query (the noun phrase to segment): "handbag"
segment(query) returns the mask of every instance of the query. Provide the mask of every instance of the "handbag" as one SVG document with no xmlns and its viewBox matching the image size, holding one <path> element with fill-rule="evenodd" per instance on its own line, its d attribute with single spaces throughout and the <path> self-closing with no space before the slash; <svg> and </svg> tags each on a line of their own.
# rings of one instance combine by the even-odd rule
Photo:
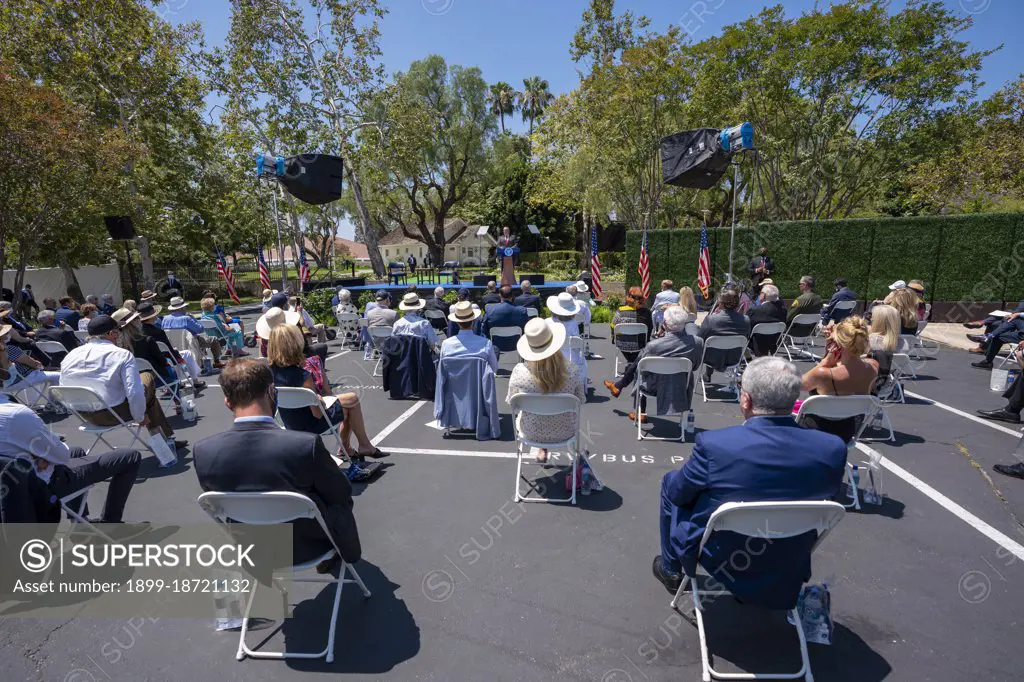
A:
<svg viewBox="0 0 1024 682">
<path fill-rule="evenodd" d="M 154 454 L 157 458 L 161 468 L 173 466 L 177 463 L 177 457 L 175 452 L 173 452 L 167 442 L 161 434 L 158 432 L 148 434 L 145 439 L 147 446 Z"/>
</svg>

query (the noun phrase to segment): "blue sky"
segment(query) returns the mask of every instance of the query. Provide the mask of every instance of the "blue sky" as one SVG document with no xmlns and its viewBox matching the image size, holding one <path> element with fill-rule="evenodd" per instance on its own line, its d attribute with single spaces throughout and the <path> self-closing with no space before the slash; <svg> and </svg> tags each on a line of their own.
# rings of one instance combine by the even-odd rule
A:
<svg viewBox="0 0 1024 682">
<path fill-rule="evenodd" d="M 569 57 L 568 48 L 588 1 L 584 0 L 384 0 L 390 11 L 382 23 L 383 61 L 389 72 L 405 70 L 411 62 L 436 52 L 450 63 L 480 67 L 489 84 L 503 79 L 518 88 L 525 77 L 537 75 L 547 79 L 554 94 L 572 90 L 578 81 L 577 66 Z M 974 18 L 974 24 L 963 36 L 977 50 L 1003 47 L 984 62 L 982 97 L 1024 72 L 1024 51 L 1018 43 L 1020 28 L 1024 23 L 1024 3 L 1019 0 L 946 0 L 946 5 L 956 13 Z M 746 0 L 618 0 L 617 11 L 629 10 L 650 17 L 654 31 L 663 31 L 670 23 L 685 28 L 697 40 L 719 32 L 721 28 L 758 13 L 766 5 L 777 4 Z M 227 0 L 167 0 L 157 9 L 173 22 L 201 21 L 209 45 L 221 44 L 229 27 L 230 6 Z M 814 0 L 786 0 L 786 12 L 794 16 L 815 6 Z M 524 131 L 526 126 L 518 120 L 510 127 L 514 131 Z M 892 5 L 896 10 L 906 3 L 896 0 Z"/>
</svg>

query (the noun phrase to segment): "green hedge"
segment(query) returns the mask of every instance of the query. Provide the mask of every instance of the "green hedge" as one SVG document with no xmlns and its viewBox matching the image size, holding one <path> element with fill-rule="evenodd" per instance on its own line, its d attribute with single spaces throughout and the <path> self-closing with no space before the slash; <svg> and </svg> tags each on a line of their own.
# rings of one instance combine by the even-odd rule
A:
<svg viewBox="0 0 1024 682">
<path fill-rule="evenodd" d="M 1024 213 L 1002 213 L 898 218 L 876 218 L 833 221 L 803 221 L 772 223 L 736 230 L 733 270 L 737 277 L 748 277 L 747 265 L 762 245 L 768 247 L 775 262 L 774 280 L 785 298 L 796 297 L 799 277 L 808 273 L 817 277 L 821 294 L 830 292 L 832 279 L 843 276 L 862 299 L 880 297 L 888 292 L 888 285 L 896 280 L 924 279 L 928 288 L 928 299 L 942 301 L 1016 301 L 1024 297 Z M 656 230 L 649 233 L 653 291 L 663 277 L 672 279 L 678 286 L 696 287 L 699 229 Z M 724 281 L 729 268 L 729 228 L 713 228 L 708 231 L 713 280 L 717 285 Z M 641 232 L 628 232 L 625 259 L 627 287 L 640 283 L 635 266 L 638 261 Z"/>
</svg>

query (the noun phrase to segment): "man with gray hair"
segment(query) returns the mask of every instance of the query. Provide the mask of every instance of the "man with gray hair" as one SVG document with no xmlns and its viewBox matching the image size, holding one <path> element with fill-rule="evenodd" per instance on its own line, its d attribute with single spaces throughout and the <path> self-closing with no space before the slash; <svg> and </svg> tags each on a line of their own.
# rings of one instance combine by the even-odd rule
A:
<svg viewBox="0 0 1024 682">
<path fill-rule="evenodd" d="M 59 352 L 47 353 L 51 361 L 49 366 L 58 367 L 68 352 L 78 347 L 80 343 L 74 332 L 66 326 L 59 326 L 55 324 L 55 315 L 54 311 L 47 309 L 40 312 L 38 316 L 40 327 L 35 333 L 35 341 L 55 341 L 59 343 L 65 348 L 65 352 Z"/>
<path fill-rule="evenodd" d="M 693 316 L 680 305 L 665 307 L 663 324 L 664 334 L 651 340 L 641 352 L 635 361 L 627 365 L 621 378 L 617 381 L 605 380 L 604 384 L 614 397 L 618 397 L 623 389 L 631 384 L 635 379 L 640 360 L 646 357 L 684 357 L 689 359 L 694 370 L 698 367 L 703 350 L 703 340 L 687 331 Z M 667 393 L 663 394 L 661 389 L 674 393 L 673 408 L 683 410 L 689 409 L 690 401 L 695 385 L 691 371 L 684 386 L 676 386 L 670 382 L 666 384 L 659 376 L 642 376 L 645 391 L 658 394 L 659 415 L 663 413 L 662 398 L 671 399 Z M 635 420 L 636 414 L 631 412 L 628 418 Z M 646 415 L 641 421 L 647 422 Z M 641 401 L 642 412 L 645 406 Z"/>
<path fill-rule="evenodd" d="M 798 426 L 792 415 L 793 402 L 800 396 L 800 376 L 793 364 L 775 357 L 754 359 L 744 373 L 740 402 L 744 424 L 697 434 L 692 453 L 682 469 L 666 474 L 662 482 L 660 524 L 662 552 L 653 559 L 653 575 L 674 593 L 685 576 L 694 576 L 698 563 L 743 603 L 770 609 L 792 609 L 803 585 L 811 576 L 810 554 L 817 536 L 814 531 L 789 538 L 756 538 L 725 532 L 717 532 L 698 557 L 701 540 L 710 517 L 721 505 L 730 502 L 783 501 L 818 501 L 832 499 L 840 490 L 846 465 L 847 445 L 837 436 Z"/>
<path fill-rule="evenodd" d="M 792 303 L 787 316 L 787 323 L 791 322 L 796 315 L 813 313 L 819 314 L 824 300 L 815 292 L 816 280 L 814 276 L 806 275 L 800 278 L 799 285 L 801 293 Z"/>
<path fill-rule="evenodd" d="M 497 285 L 496 281 L 492 280 L 486 284 L 486 292 L 481 299 L 480 305 L 485 306 L 489 304 L 496 304 L 501 302 L 501 298 L 497 291 Z"/>
<path fill-rule="evenodd" d="M 748 315 L 752 333 L 755 326 L 759 324 L 786 323 L 787 311 L 779 300 L 780 293 L 778 288 L 773 284 L 764 284 L 761 288 L 758 305 L 750 309 Z M 768 335 L 750 333 L 750 350 L 757 357 L 774 354 L 778 347 L 782 334 Z"/>
<path fill-rule="evenodd" d="M 514 304 L 519 307 L 530 308 L 534 309 L 539 313 L 541 306 L 540 297 L 533 291 L 531 282 L 527 279 L 523 279 L 520 286 L 522 293 L 514 299 Z"/>
<path fill-rule="evenodd" d="M 445 290 L 442 286 L 438 286 L 434 289 L 432 298 L 426 299 L 424 310 L 424 316 L 429 311 L 435 311 L 442 314 L 440 317 L 436 316 L 427 316 L 427 317 L 435 331 L 443 331 L 447 329 L 447 319 L 449 304 L 444 300 Z"/>
</svg>

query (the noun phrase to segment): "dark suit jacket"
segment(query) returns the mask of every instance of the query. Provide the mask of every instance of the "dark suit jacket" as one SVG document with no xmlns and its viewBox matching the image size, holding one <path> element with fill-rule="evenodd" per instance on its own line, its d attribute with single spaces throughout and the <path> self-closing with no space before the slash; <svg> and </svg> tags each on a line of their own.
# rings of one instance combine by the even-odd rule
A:
<svg viewBox="0 0 1024 682">
<path fill-rule="evenodd" d="M 63 345 L 69 352 L 81 344 L 75 334 L 69 328 L 62 328 L 55 326 L 44 326 L 35 331 L 35 341 L 44 340 L 57 341 Z M 63 360 L 67 353 L 53 353 L 51 357 L 55 365 L 59 365 Z"/>
<path fill-rule="evenodd" d="M 33 473 L 33 463 L 27 458 L 17 458 L 0 455 L 0 479 L 3 483 L 3 495 L 0 495 L 0 523 L 60 523 L 60 509 L 58 501 L 46 483 Z"/>
<path fill-rule="evenodd" d="M 55 321 L 59 324 L 62 320 L 70 329 L 75 330 L 78 328 L 78 323 L 81 318 L 80 313 L 70 308 L 61 305 L 55 312 Z"/>
<path fill-rule="evenodd" d="M 755 284 L 768 277 L 774 272 L 774 260 L 770 257 L 764 257 L 764 264 L 768 274 L 760 274 L 756 272 L 757 268 L 761 266 L 762 260 L 762 256 L 755 256 L 748 265 L 748 270 Z"/>
<path fill-rule="evenodd" d="M 670 539 L 687 575 L 694 575 L 698 559 L 697 552 L 710 516 L 718 507 L 727 502 L 829 500 L 839 492 L 846 464 L 847 448 L 841 439 L 825 432 L 802 428 L 789 416 L 777 417 L 753 417 L 742 425 L 698 433 L 692 454 L 682 469 L 666 475 L 662 491 L 677 509 Z M 791 608 L 795 603 L 803 582 L 810 578 L 810 549 L 816 538 L 815 532 L 769 542 L 719 530 L 709 541 L 699 559 L 700 563 L 742 601 L 770 608 Z M 742 561 L 729 561 L 737 550 L 744 555 Z M 749 562 L 749 570 L 739 570 Z"/>
<path fill-rule="evenodd" d="M 720 310 L 719 312 L 706 316 L 700 326 L 699 335 L 703 340 L 713 336 L 739 335 L 749 336 L 750 322 L 746 316 L 735 310 Z"/>
<path fill-rule="evenodd" d="M 450 304 L 443 299 L 439 299 L 432 297 L 425 301 L 424 310 L 433 310 L 438 311 L 444 314 L 447 319 Z M 445 330 L 447 327 L 447 321 L 438 319 L 430 319 L 431 325 L 437 330 Z"/>
<path fill-rule="evenodd" d="M 821 315 L 822 323 L 826 324 L 830 321 L 839 322 L 852 314 L 852 311 L 842 312 L 834 312 L 835 305 L 840 302 L 847 301 L 857 301 L 857 295 L 853 290 L 848 287 L 843 287 L 834 293 L 826 305 L 822 308 Z"/>
<path fill-rule="evenodd" d="M 402 334 L 392 337 L 395 342 L 386 344 L 383 353 L 383 390 L 388 393 L 391 399 L 405 399 L 414 398 L 434 401 L 437 376 L 433 353 L 427 340 L 420 336 Z"/>
<path fill-rule="evenodd" d="M 171 343 L 164 330 L 160 327 L 148 322 L 142 324 L 143 333 L 154 341 L 164 343 L 170 351 L 176 362 L 181 362 L 181 358 L 178 352 Z"/>
<path fill-rule="evenodd" d="M 541 300 L 538 294 L 529 293 L 531 294 L 522 294 L 514 299 L 514 305 L 526 308 L 532 308 L 540 312 L 541 308 Z"/>
<path fill-rule="evenodd" d="M 522 330 L 529 319 L 526 309 L 506 302 L 502 302 L 485 315 L 482 327 L 482 335 L 490 339 L 490 330 L 495 327 L 518 327 Z M 501 351 L 515 351 L 516 339 L 509 337 L 496 337 L 493 341 L 496 348 Z"/>
<path fill-rule="evenodd" d="M 501 299 L 499 294 L 495 292 L 486 294 L 481 298 L 480 305 L 483 309 L 486 305 L 494 303 L 500 303 Z"/>
<path fill-rule="evenodd" d="M 787 311 L 780 301 L 766 302 L 749 310 L 748 317 L 752 332 L 755 325 L 763 323 L 769 323 L 786 322 Z M 781 334 L 773 337 L 757 336 L 750 336 L 752 353 L 756 356 L 761 356 L 776 352 Z"/>
<path fill-rule="evenodd" d="M 333 461 L 319 436 L 301 431 L 282 430 L 272 423 L 236 423 L 229 431 L 203 439 L 195 444 L 193 454 L 195 471 L 203 491 L 244 492 L 290 491 L 306 495 L 316 503 L 346 562 L 353 563 L 361 559 L 361 547 L 354 516 L 351 486 L 347 478 Z M 300 563 L 312 560 L 332 549 L 331 544 L 314 519 L 294 521 L 293 562 Z"/>
<path fill-rule="evenodd" d="M 497 244 L 500 247 L 507 247 L 511 246 L 514 247 L 518 245 L 518 239 L 515 235 L 511 235 L 506 239 L 503 235 L 498 237 Z"/>
<path fill-rule="evenodd" d="M 144 359 L 150 362 L 153 367 L 168 383 L 173 382 L 176 377 L 176 373 L 168 366 L 166 358 L 160 350 L 155 340 L 151 337 L 144 334 L 133 341 L 133 353 L 135 357 Z"/>
</svg>

